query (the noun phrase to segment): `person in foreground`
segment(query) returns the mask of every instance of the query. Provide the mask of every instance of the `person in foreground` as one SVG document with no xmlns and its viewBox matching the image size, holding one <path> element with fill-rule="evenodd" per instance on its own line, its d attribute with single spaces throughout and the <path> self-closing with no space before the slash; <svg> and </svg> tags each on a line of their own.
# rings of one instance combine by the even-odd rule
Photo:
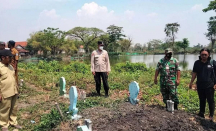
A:
<svg viewBox="0 0 216 131">
<path fill-rule="evenodd" d="M 22 127 L 18 125 L 17 118 L 17 107 L 16 102 L 18 95 L 18 88 L 17 83 L 15 79 L 15 72 L 13 68 L 10 64 L 13 56 L 10 50 L 1 50 L 0 53 L 1 62 L 0 63 L 0 125 L 2 129 L 2 131 L 8 131 L 8 129 L 9 125 L 10 125 L 18 129 L 22 129 Z"/>
<path fill-rule="evenodd" d="M 216 61 L 212 60 L 211 59 L 210 54 L 210 50 L 205 48 L 200 51 L 200 53 L 199 60 L 195 61 L 193 69 L 191 81 L 189 87 L 191 90 L 192 88 L 192 86 L 195 79 L 197 78 L 197 83 L 196 81 L 197 86 L 198 96 L 199 96 L 200 110 L 198 114 L 201 117 L 205 118 L 204 116 L 205 112 L 206 100 L 207 99 L 209 107 L 209 111 L 210 111 L 209 117 L 210 121 L 213 121 L 213 117 L 215 108 L 214 95 L 214 86 L 216 83 L 215 79 L 216 65 Z"/>
<path fill-rule="evenodd" d="M 105 91 L 105 97 L 108 97 L 109 86 L 108 85 L 108 80 L 107 82 L 109 73 L 111 71 L 110 66 L 109 58 L 108 53 L 108 52 L 103 49 L 104 45 L 103 42 L 99 41 L 98 42 L 98 50 L 93 51 L 91 57 L 91 71 L 94 76 L 95 81 L 96 85 L 96 90 L 99 96 L 100 96 L 101 84 L 101 77 L 102 77 L 104 89 Z"/>
<path fill-rule="evenodd" d="M 178 100 L 177 91 L 177 86 L 179 85 L 180 81 L 180 72 L 179 63 L 177 59 L 172 57 L 172 53 L 173 53 L 172 49 L 169 48 L 165 50 L 165 57 L 160 60 L 157 65 L 156 71 L 155 72 L 155 76 L 154 83 L 157 84 L 157 79 L 159 72 L 160 74 L 160 90 L 162 94 L 163 98 L 163 101 L 166 105 L 166 109 L 167 107 L 167 100 L 171 100 L 174 101 L 174 109 L 178 110 L 179 98 Z"/>
</svg>

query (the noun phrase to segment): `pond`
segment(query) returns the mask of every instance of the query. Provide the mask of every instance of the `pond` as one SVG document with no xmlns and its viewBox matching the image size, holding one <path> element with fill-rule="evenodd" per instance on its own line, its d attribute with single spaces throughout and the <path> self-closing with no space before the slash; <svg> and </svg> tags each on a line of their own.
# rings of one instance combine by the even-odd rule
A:
<svg viewBox="0 0 216 131">
<path fill-rule="evenodd" d="M 115 64 L 124 62 L 128 61 L 132 63 L 144 63 L 148 66 L 146 67 L 151 67 L 156 68 L 157 64 L 160 59 L 164 57 L 164 55 L 135 55 L 131 56 L 110 56 L 110 62 L 111 66 L 114 66 Z M 197 60 L 199 55 L 197 54 L 189 54 L 183 55 L 183 54 L 181 55 L 175 55 L 174 57 L 179 61 L 181 69 L 184 70 L 192 70 L 194 62 Z M 84 59 L 84 61 L 85 63 L 90 64 L 90 58 L 88 57 Z M 22 62 L 33 62 L 30 59 L 26 59 Z M 214 53 L 213 58 L 216 58 L 216 54 L 215 55 Z"/>
<path fill-rule="evenodd" d="M 111 66 L 113 66 L 118 63 L 123 62 L 130 61 L 128 62 L 135 63 L 144 63 L 148 66 L 146 67 L 152 67 L 156 68 L 157 64 L 160 59 L 164 57 L 164 55 L 138 55 L 136 56 L 110 56 L 110 60 Z M 192 70 L 193 68 L 194 62 L 199 59 L 198 58 L 199 54 L 189 54 L 185 55 L 181 54 L 183 55 L 175 55 L 174 57 L 179 61 L 181 69 L 184 70 Z M 86 59 L 85 62 L 89 64 L 90 64 L 90 59 Z M 216 58 L 216 54 L 214 54 L 213 58 Z"/>
</svg>

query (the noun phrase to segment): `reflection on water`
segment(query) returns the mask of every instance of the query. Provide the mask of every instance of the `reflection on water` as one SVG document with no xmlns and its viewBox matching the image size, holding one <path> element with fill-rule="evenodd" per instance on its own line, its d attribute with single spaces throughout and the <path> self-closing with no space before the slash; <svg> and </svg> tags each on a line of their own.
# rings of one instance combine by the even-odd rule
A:
<svg viewBox="0 0 216 131">
<path fill-rule="evenodd" d="M 133 63 L 139 63 L 137 62 L 144 63 L 148 66 L 146 67 L 151 67 L 156 68 L 157 64 L 160 59 L 164 57 L 164 55 L 141 55 L 137 56 L 116 56 L 114 57 L 110 56 L 110 61 L 111 65 L 115 65 L 117 63 L 129 61 Z M 198 61 L 198 56 L 200 55 L 196 54 L 182 55 L 184 54 L 180 55 L 175 55 L 174 57 L 179 61 L 180 67 L 183 70 L 192 70 L 193 68 L 194 63 L 197 59 Z M 86 62 L 90 64 L 90 60 L 85 60 Z M 213 57 L 214 58 L 216 58 L 215 53 Z"/>
<path fill-rule="evenodd" d="M 148 66 L 146 67 L 151 67 L 156 68 L 157 64 L 160 59 L 164 57 L 164 55 L 139 55 L 135 56 L 110 56 L 110 62 L 111 66 L 114 66 L 115 64 L 124 62 L 128 61 L 132 63 L 144 63 Z M 175 55 L 174 57 L 179 61 L 180 67 L 183 70 L 192 70 L 193 66 L 195 61 L 198 60 L 198 54 L 194 55 L 195 54 L 190 54 L 188 55 Z M 84 61 L 85 63 L 90 64 L 90 58 L 86 58 Z M 23 60 L 26 62 L 30 62 L 29 59 L 27 59 Z M 214 56 L 210 56 L 213 58 L 216 58 L 216 54 L 212 55 Z"/>
</svg>

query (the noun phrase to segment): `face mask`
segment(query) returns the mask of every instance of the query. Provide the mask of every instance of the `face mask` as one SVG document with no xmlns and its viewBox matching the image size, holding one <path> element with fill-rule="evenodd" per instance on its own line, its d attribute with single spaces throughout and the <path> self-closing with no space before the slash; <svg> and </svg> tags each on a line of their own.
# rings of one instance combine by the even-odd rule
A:
<svg viewBox="0 0 216 131">
<path fill-rule="evenodd" d="M 99 49 L 102 50 L 103 50 L 103 46 L 100 46 Z"/>
<path fill-rule="evenodd" d="M 169 59 L 173 56 L 171 55 L 173 54 L 169 53 L 165 55 L 167 56 L 166 57 Z"/>
</svg>

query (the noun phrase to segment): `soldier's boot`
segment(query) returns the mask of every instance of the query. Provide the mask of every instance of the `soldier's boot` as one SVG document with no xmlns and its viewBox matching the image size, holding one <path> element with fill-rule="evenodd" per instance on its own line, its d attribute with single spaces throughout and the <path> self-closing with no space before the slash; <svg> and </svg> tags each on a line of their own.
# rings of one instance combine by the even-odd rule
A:
<svg viewBox="0 0 216 131">
<path fill-rule="evenodd" d="M 108 92 L 105 92 L 105 97 L 109 97 L 109 96 Z"/>
<path fill-rule="evenodd" d="M 204 113 L 199 112 L 197 115 L 200 117 L 205 118 Z"/>
<path fill-rule="evenodd" d="M 97 90 L 97 93 L 99 97 L 100 95 L 100 91 Z"/>
<path fill-rule="evenodd" d="M 178 110 L 178 104 L 174 104 L 174 109 L 177 110 Z"/>
</svg>

